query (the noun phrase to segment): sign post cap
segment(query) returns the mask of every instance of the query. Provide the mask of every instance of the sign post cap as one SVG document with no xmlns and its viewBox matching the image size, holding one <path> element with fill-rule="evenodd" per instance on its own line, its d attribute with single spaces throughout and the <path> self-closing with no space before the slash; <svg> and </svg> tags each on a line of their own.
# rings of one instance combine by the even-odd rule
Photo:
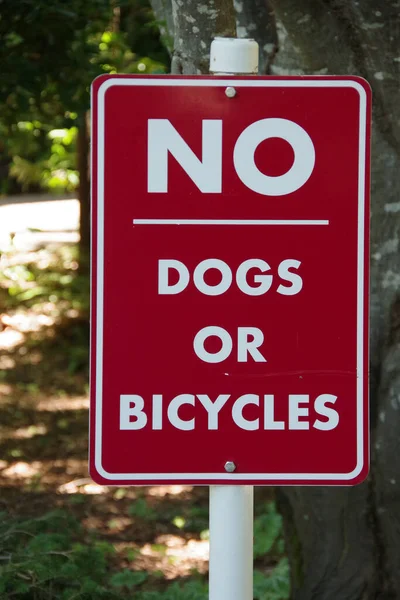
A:
<svg viewBox="0 0 400 600">
<path fill-rule="evenodd" d="M 210 72 L 216 74 L 258 74 L 259 52 L 259 47 L 257 42 L 253 39 L 216 37 L 211 43 L 210 58 Z"/>
</svg>

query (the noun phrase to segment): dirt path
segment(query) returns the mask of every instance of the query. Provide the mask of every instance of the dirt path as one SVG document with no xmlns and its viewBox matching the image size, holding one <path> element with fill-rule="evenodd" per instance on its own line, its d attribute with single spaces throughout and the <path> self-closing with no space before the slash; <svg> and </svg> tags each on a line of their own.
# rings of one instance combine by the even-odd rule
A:
<svg viewBox="0 0 400 600">
<path fill-rule="evenodd" d="M 12 243 L 17 250 L 30 250 L 44 243 L 74 243 L 78 242 L 79 204 L 77 199 L 72 196 L 31 195 L 27 194 L 0 198 L 0 251 L 7 251 Z"/>
</svg>

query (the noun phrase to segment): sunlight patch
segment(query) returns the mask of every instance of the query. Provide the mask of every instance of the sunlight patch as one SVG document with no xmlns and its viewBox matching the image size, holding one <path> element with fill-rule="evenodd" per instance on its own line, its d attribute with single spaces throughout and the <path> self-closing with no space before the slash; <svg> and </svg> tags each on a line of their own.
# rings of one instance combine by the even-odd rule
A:
<svg viewBox="0 0 400 600">
<path fill-rule="evenodd" d="M 206 573 L 208 567 L 209 551 L 209 542 L 205 540 L 200 540 L 194 539 L 186 540 L 178 536 L 165 534 L 157 537 L 154 544 L 145 544 L 140 550 L 140 555 L 135 558 L 135 567 L 147 570 L 161 570 L 166 579 L 173 579 L 177 577 L 190 575 L 194 568 L 201 573 Z"/>
<path fill-rule="evenodd" d="M 53 397 L 42 398 L 36 406 L 36 410 L 41 411 L 51 411 L 49 412 L 89 409 L 89 399 L 87 396 L 71 397 L 60 397 L 62 398 L 51 396 Z"/>
<path fill-rule="evenodd" d="M 39 331 L 44 326 L 50 326 L 55 323 L 55 319 L 48 315 L 44 314 L 34 314 L 32 311 L 28 312 L 18 312 L 14 314 L 3 315 L 1 320 L 6 325 L 12 327 L 12 328 L 21 332 L 28 332 Z"/>
<path fill-rule="evenodd" d="M 4 356 L 0 356 L 0 370 L 10 370 L 16 367 L 16 361 L 12 357 L 5 355 Z"/>
<path fill-rule="evenodd" d="M 0 332 L 0 349 L 11 349 L 20 344 L 24 341 L 25 337 L 20 331 L 17 331 L 7 326 L 4 331 Z"/>
<path fill-rule="evenodd" d="M 57 489 L 58 492 L 64 494 L 74 494 L 78 493 L 90 495 L 95 495 L 106 494 L 108 490 L 107 486 L 103 486 L 99 485 L 94 482 L 89 478 L 81 478 L 83 479 L 74 480 L 60 486 Z"/>
<path fill-rule="evenodd" d="M 204 540 L 189 539 L 187 542 L 181 537 L 169 534 L 162 534 L 155 539 L 158 544 L 163 544 L 172 551 L 167 550 L 167 555 L 172 553 L 173 555 L 181 557 L 183 560 L 188 559 L 193 559 L 208 560 L 209 556 L 209 541 Z"/>
<path fill-rule="evenodd" d="M 44 435 L 48 433 L 47 427 L 43 424 L 36 425 L 32 425 L 28 427 L 19 428 L 14 431 L 13 432 L 10 437 L 16 439 L 28 439 L 38 435 Z"/>
<path fill-rule="evenodd" d="M 156 486 L 148 488 L 147 494 L 151 496 L 158 497 L 163 497 L 168 494 L 171 495 L 179 495 L 186 492 L 190 492 L 193 490 L 193 486 L 175 485 L 170 485 L 168 486 Z"/>
<path fill-rule="evenodd" d="M 77 231 L 79 224 L 79 203 L 77 199 L 49 200 L 45 196 L 43 201 L 29 202 L 30 197 L 27 196 L 27 203 L 18 202 L 0 206 L 0 248 L 7 251 L 11 247 L 18 249 L 30 249 L 46 242 L 70 243 L 79 241 Z"/>
<path fill-rule="evenodd" d="M 2 476 L 12 479 L 29 479 L 41 473 L 42 463 L 38 461 L 36 461 L 30 464 L 26 462 L 21 461 L 11 465 L 7 468 L 2 471 Z"/>
<path fill-rule="evenodd" d="M 9 395 L 12 393 L 12 386 L 8 384 L 0 384 L 0 395 L 8 396 Z"/>
</svg>

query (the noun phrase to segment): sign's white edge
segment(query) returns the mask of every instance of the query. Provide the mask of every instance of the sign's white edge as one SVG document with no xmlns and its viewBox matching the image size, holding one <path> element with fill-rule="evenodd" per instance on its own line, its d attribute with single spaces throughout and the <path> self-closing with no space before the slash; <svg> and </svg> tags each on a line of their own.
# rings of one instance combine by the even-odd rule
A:
<svg viewBox="0 0 400 600">
<path fill-rule="evenodd" d="M 247 80 L 211 79 L 155 79 L 138 78 L 126 79 L 122 77 L 103 81 L 98 90 L 97 141 L 97 275 L 96 302 L 96 373 L 95 466 L 98 473 L 105 479 L 123 481 L 168 481 L 172 479 L 176 481 L 193 481 L 197 482 L 214 480 L 223 481 L 293 481 L 297 480 L 315 482 L 327 480 L 349 481 L 357 477 L 363 469 L 363 451 L 364 441 L 363 418 L 364 366 L 363 362 L 364 342 L 364 250 L 365 220 L 364 202 L 365 190 L 366 130 L 367 99 L 365 90 L 357 81 L 344 79 L 320 80 L 277 80 L 251 79 Z M 105 127 L 105 93 L 112 86 L 216 87 L 220 86 L 275 87 L 351 87 L 359 93 L 360 101 L 359 136 L 358 200 L 357 287 L 357 463 L 355 469 L 348 473 L 176 473 L 108 473 L 101 464 L 102 448 L 102 386 L 103 364 L 103 319 L 104 267 L 104 171 Z"/>
</svg>

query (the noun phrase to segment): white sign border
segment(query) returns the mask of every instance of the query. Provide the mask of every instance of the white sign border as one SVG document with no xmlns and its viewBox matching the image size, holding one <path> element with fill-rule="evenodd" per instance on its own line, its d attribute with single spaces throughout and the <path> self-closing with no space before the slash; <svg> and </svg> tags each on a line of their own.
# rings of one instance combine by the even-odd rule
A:
<svg viewBox="0 0 400 600">
<path fill-rule="evenodd" d="M 367 95 L 362 85 L 352 79 L 311 79 L 307 80 L 263 79 L 180 79 L 156 78 L 152 79 L 115 77 L 100 84 L 98 91 L 97 137 L 97 277 L 96 300 L 96 370 L 95 387 L 96 391 L 95 438 L 95 467 L 100 476 L 110 481 L 111 486 L 113 480 L 126 482 L 145 481 L 153 482 L 158 481 L 194 482 L 200 484 L 207 481 L 243 482 L 248 481 L 296 481 L 309 482 L 317 485 L 325 480 L 342 482 L 354 480 L 363 470 L 364 444 L 363 416 L 364 410 L 363 398 L 364 392 L 364 258 L 365 212 L 364 207 L 367 118 Z M 108 89 L 116 86 L 185 87 L 306 87 L 353 88 L 358 92 L 360 99 L 359 134 L 358 197 L 357 285 L 357 463 L 355 468 L 349 473 L 196 473 L 110 473 L 102 467 L 102 395 L 103 363 L 103 322 L 104 316 L 103 305 L 104 283 L 104 165 L 105 135 L 105 96 Z"/>
</svg>

